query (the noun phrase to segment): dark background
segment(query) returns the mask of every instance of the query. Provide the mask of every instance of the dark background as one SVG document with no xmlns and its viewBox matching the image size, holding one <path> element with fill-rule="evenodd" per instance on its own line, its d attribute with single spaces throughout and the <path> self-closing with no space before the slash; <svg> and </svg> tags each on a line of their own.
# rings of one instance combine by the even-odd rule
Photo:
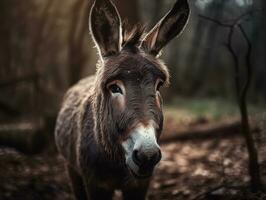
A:
<svg viewBox="0 0 266 200">
<path fill-rule="evenodd" d="M 39 117 L 56 116 L 62 96 L 67 89 L 81 78 L 94 73 L 97 59 L 96 51 L 90 37 L 88 27 L 88 16 L 90 4 L 86 1 L 75 0 L 67 0 L 63 2 L 59 0 L 31 1 L 23 2 L 16 0 L 2 0 L 0 4 L 1 25 L 0 30 L 0 87 L 1 91 L 0 104 L 1 120 L 6 120 L 9 114 L 10 118 L 35 115 Z M 225 46 L 229 29 L 218 26 L 210 21 L 200 18 L 200 14 L 225 22 L 229 22 L 246 12 L 254 10 L 242 23 L 252 45 L 252 66 L 254 74 L 249 94 L 250 100 L 255 103 L 263 102 L 266 94 L 266 84 L 265 51 L 266 45 L 265 6 L 265 0 L 214 0 L 195 0 L 190 2 L 192 12 L 189 23 L 183 34 L 172 42 L 164 51 L 162 58 L 170 68 L 171 76 L 171 86 L 165 94 L 165 100 L 170 103 L 176 96 L 180 96 L 192 98 L 197 97 L 217 97 L 227 99 L 234 99 L 235 93 L 232 56 Z M 174 2 L 169 0 L 139 1 L 116 1 L 115 2 L 123 18 L 131 24 L 141 23 L 151 27 L 168 11 Z M 233 44 L 239 58 L 245 68 L 243 61 L 248 46 L 240 33 L 236 30 L 233 36 Z"/>
<path fill-rule="evenodd" d="M 67 89 L 82 78 L 94 73 L 97 60 L 97 54 L 89 34 L 88 23 L 89 8 L 92 2 L 84 0 L 0 0 L 0 145 L 5 147 L 1 153 L 3 166 L 1 174 L 3 175 L 7 165 L 11 168 L 10 174 L 6 175 L 5 180 L 18 190 L 9 190 L 6 186 L 1 187 L 3 200 L 8 198 L 5 194 L 11 193 L 10 199 L 15 199 L 14 194 L 22 192 L 33 180 L 26 180 L 26 187 L 15 186 L 16 177 L 23 177 L 23 172 L 16 174 L 16 167 L 21 166 L 34 171 L 38 162 L 43 163 L 46 158 L 47 150 L 49 155 L 55 155 L 55 149 L 53 143 L 53 133 L 55 120 L 63 96 Z M 171 79 L 171 86 L 163 91 L 166 118 L 164 134 L 189 133 L 197 127 L 202 125 L 207 130 L 211 129 L 213 124 L 217 124 L 222 128 L 229 125 L 238 126 L 239 118 L 236 96 L 234 65 L 234 60 L 226 45 L 229 29 L 200 16 L 206 16 L 231 25 L 240 16 L 245 15 L 240 21 L 251 44 L 252 81 L 248 93 L 248 106 L 254 127 L 260 130 L 260 138 L 264 137 L 266 86 L 266 0 L 190 0 L 191 14 L 187 27 L 183 33 L 178 39 L 174 39 L 163 51 L 162 58 L 170 69 Z M 146 25 L 148 29 L 155 25 L 174 4 L 175 0 L 113 0 L 121 15 L 130 24 L 140 23 Z M 233 47 L 240 64 L 240 79 L 245 82 L 246 74 L 246 63 L 247 43 L 239 29 L 235 27 L 232 42 Z M 15 156 L 10 164 L 10 153 L 5 152 L 7 146 L 14 148 L 27 155 L 25 159 L 32 160 L 37 159 L 28 165 L 28 161 L 20 163 L 19 158 Z M 205 140 L 195 147 L 194 151 L 204 148 Z M 228 146 L 233 146 L 239 142 L 239 137 L 237 141 L 231 140 L 227 141 Z M 35 157 L 30 155 L 45 152 L 45 157 Z M 63 169 L 61 162 L 57 158 L 55 165 L 59 165 L 59 169 Z M 177 175 L 170 174 L 171 179 L 165 175 L 167 182 Z M 166 150 L 166 155 L 168 151 L 179 153 L 182 150 Z M 55 163 L 51 158 L 48 169 Z M 160 174 L 164 176 L 165 170 L 161 168 Z M 68 193 L 70 188 L 60 188 Z M 195 143 L 188 139 L 189 146 Z M 58 182 L 64 182 L 65 175 Z M 175 190 L 166 190 L 169 194 Z M 210 155 L 207 150 L 203 155 Z M 235 133 L 234 129 L 230 129 L 231 133 Z M 175 148 L 179 149 L 177 141 Z M 13 165 L 13 160 L 19 164 Z M 245 155 L 241 160 L 245 162 Z M 185 185 L 181 180 L 180 184 Z"/>
</svg>

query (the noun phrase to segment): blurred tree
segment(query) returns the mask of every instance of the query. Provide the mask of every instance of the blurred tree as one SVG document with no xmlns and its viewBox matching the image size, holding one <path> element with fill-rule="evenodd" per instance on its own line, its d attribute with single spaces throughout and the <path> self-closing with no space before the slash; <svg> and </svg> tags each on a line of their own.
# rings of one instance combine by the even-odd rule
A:
<svg viewBox="0 0 266 200">
<path fill-rule="evenodd" d="M 10 12 L 9 12 L 11 4 L 6 0 L 4 0 L 0 2 L 0 24 L 1 22 L 0 31 L 0 44 L 1 42 L 0 51 L 0 65 L 4 67 L 2 67 L 0 68 L 1 72 L 0 70 L 1 79 L 7 69 L 10 68 L 11 53 L 10 44 L 11 37 L 10 30 L 11 32 L 10 28 L 6 22 L 11 20 Z"/>
<path fill-rule="evenodd" d="M 201 91 L 203 90 L 202 86 L 206 83 L 205 80 L 208 80 L 208 73 L 215 65 L 215 52 L 214 50 L 217 39 L 219 36 L 219 28 L 216 24 L 209 23 L 206 28 L 206 22 L 204 26 L 201 21 L 198 21 L 196 29 L 194 38 L 192 42 L 192 46 L 189 57 L 191 56 L 191 65 L 194 71 L 192 80 L 189 91 L 190 94 L 196 91 Z M 208 16 L 212 16 L 215 19 L 222 19 L 224 14 L 224 9 L 226 4 L 229 0 L 220 0 L 218 1 L 214 1 L 208 4 L 205 9 L 205 13 L 208 13 Z M 205 42 L 205 46 L 204 50 L 198 48 L 202 48 L 202 42 Z M 200 60 L 199 56 L 195 56 L 200 53 Z M 200 27 L 204 27 L 203 29 Z"/>
<path fill-rule="evenodd" d="M 226 46 L 232 56 L 234 63 L 234 73 L 238 105 L 241 116 L 241 120 L 242 134 L 245 139 L 248 152 L 249 162 L 249 167 L 248 167 L 250 178 L 250 187 L 253 192 L 258 192 L 262 190 L 262 186 L 258 153 L 256 145 L 250 128 L 249 117 L 247 106 L 247 94 L 250 84 L 253 73 L 253 69 L 251 61 L 252 44 L 242 24 L 246 19 L 248 17 L 255 11 L 253 10 L 243 14 L 236 18 L 233 22 L 229 23 L 225 23 L 217 19 L 204 16 L 199 16 L 210 21 L 219 26 L 230 29 L 227 38 Z M 233 45 L 233 36 L 236 29 L 239 29 L 242 37 L 243 37 L 247 47 L 244 60 L 244 66 L 246 67 L 245 74 L 241 76 L 241 64 L 239 56 L 237 54 Z"/>
<path fill-rule="evenodd" d="M 92 48 L 93 44 L 89 36 L 88 20 L 89 14 L 89 10 L 92 0 L 85 1 L 79 0 L 66 0 L 62 8 L 62 0 L 53 0 L 37 1 L 31 0 L 24 2 L 17 0 L 4 0 L 0 2 L 0 20 L 1 24 L 0 31 L 0 87 L 1 91 L 0 102 L 0 118 L 3 124 L 11 120 L 19 123 L 21 119 L 27 119 L 34 125 L 35 122 L 30 119 L 44 120 L 44 124 L 43 128 L 46 135 L 53 131 L 53 127 L 59 105 L 62 97 L 67 88 L 75 83 L 83 77 L 93 73 L 96 67 L 96 50 Z M 123 19 L 127 18 L 129 23 L 134 24 L 139 22 L 138 9 L 138 1 L 115 1 Z M 27 144 L 22 141 L 15 141 L 10 137 L 10 144 Z M 13 128 L 15 134 L 21 130 Z"/>
<path fill-rule="evenodd" d="M 133 0 L 135 1 L 129 0 L 122 0 L 124 1 L 118 0 L 113 0 L 113 1 L 117 8 L 121 16 L 122 20 L 124 20 L 126 19 L 130 25 L 135 25 L 135 24 L 140 22 L 139 19 L 139 13 L 138 0 Z"/>
<path fill-rule="evenodd" d="M 88 2 L 84 1 L 77 0 L 77 1 L 73 3 L 70 13 L 71 15 L 69 30 L 68 35 L 68 46 L 69 44 L 68 50 L 69 80 L 69 84 L 72 85 L 78 81 L 82 76 L 82 69 L 84 66 L 86 57 L 89 57 L 89 55 L 86 55 L 84 50 L 83 47 L 84 37 L 88 35 L 88 23 L 87 24 L 88 18 Z"/>
</svg>

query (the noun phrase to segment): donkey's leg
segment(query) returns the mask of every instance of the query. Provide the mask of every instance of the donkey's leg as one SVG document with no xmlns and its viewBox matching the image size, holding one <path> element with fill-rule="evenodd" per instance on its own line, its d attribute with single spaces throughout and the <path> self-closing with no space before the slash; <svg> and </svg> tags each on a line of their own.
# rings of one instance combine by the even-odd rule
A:
<svg viewBox="0 0 266 200">
<path fill-rule="evenodd" d="M 127 188 L 122 190 L 123 195 L 123 199 L 126 200 L 145 200 L 146 198 L 147 191 L 148 189 L 149 183 L 144 183 L 146 184 L 141 184 L 141 185 L 137 187 Z"/>
<path fill-rule="evenodd" d="M 71 166 L 67 165 L 67 168 L 69 176 L 71 181 L 73 193 L 74 193 L 75 197 L 76 200 L 87 200 L 87 197 L 86 192 L 82 178 Z"/>
</svg>

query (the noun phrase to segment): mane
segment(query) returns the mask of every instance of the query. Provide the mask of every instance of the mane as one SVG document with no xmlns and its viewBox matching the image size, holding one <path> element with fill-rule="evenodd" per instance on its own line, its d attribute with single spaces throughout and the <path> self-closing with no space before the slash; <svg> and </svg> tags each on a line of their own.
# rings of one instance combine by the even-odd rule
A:
<svg viewBox="0 0 266 200">
<path fill-rule="evenodd" d="M 144 37 L 145 31 L 145 26 L 144 26 L 140 24 L 136 25 L 131 28 L 129 26 L 126 21 L 125 23 L 124 21 L 123 26 L 123 37 L 122 46 L 123 48 L 127 47 L 132 48 L 137 47 L 139 46 L 141 42 Z"/>
</svg>

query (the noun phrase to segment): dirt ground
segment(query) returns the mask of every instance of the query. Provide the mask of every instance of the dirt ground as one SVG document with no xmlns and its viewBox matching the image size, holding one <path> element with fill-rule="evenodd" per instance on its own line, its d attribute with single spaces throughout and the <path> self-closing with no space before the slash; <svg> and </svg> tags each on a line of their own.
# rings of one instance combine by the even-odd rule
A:
<svg viewBox="0 0 266 200">
<path fill-rule="evenodd" d="M 247 168 L 247 158 L 243 141 L 239 136 L 226 139 L 217 139 L 197 141 L 187 141 L 164 144 L 162 146 L 163 156 L 162 160 L 154 173 L 154 177 L 149 190 L 149 199 L 153 200 L 170 200 L 175 199 L 179 200 L 204 199 L 266 199 L 266 195 L 260 194 L 256 197 L 249 194 L 244 187 L 248 183 Z M 10 149 L 0 149 L 0 200 L 52 200 L 68 200 L 73 199 L 70 188 L 68 184 L 68 179 L 64 169 L 62 158 L 54 153 L 48 152 L 34 156 L 26 156 Z"/>
</svg>

